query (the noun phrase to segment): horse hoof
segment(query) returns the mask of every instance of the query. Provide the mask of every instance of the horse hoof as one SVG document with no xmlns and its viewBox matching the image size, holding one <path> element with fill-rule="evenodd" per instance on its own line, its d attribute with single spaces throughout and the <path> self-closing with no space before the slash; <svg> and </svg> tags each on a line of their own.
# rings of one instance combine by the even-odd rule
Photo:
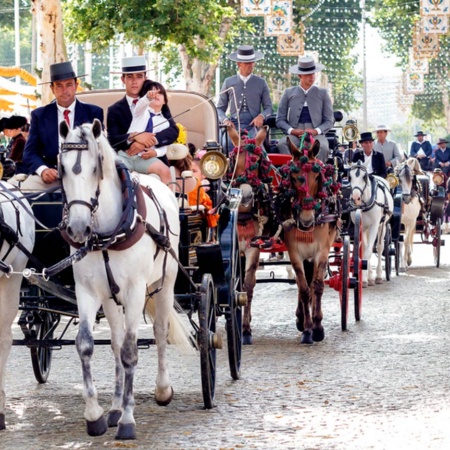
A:
<svg viewBox="0 0 450 450">
<path fill-rule="evenodd" d="M 0 430 L 4 430 L 6 428 L 5 421 L 5 416 L 2 412 L 2 414 L 0 414 Z"/>
<path fill-rule="evenodd" d="M 171 386 L 171 393 L 169 397 L 165 400 L 159 400 L 155 392 L 155 400 L 158 406 L 168 406 L 171 402 L 173 398 L 174 394 L 173 388 Z"/>
<path fill-rule="evenodd" d="M 133 423 L 124 424 L 119 422 L 118 427 L 117 434 L 115 435 L 115 439 L 118 440 L 132 440 L 136 439 L 136 433 L 135 424 Z"/>
<path fill-rule="evenodd" d="M 121 418 L 122 412 L 119 410 L 113 410 L 109 411 L 107 419 L 108 427 L 117 427 L 118 425 L 119 419 Z"/>
<path fill-rule="evenodd" d="M 301 332 L 304 332 L 305 328 L 304 330 L 304 325 L 303 320 L 299 320 L 297 317 L 296 324 L 297 330 Z"/>
<path fill-rule="evenodd" d="M 367 288 L 368 286 L 368 282 L 367 281 L 363 281 L 362 286 L 363 288 Z"/>
<path fill-rule="evenodd" d="M 243 345 L 253 345 L 252 336 L 251 332 L 247 331 L 244 331 L 243 334 L 243 342 L 242 340 Z"/>
<path fill-rule="evenodd" d="M 302 344 L 313 344 L 314 342 L 312 338 L 312 334 L 311 331 L 305 331 L 307 330 L 303 331 L 301 341 Z"/>
<path fill-rule="evenodd" d="M 368 282 L 368 286 L 375 286 L 375 281 L 373 280 L 369 280 Z"/>
<path fill-rule="evenodd" d="M 89 436 L 100 436 L 104 434 L 107 430 L 108 428 L 107 422 L 104 416 L 102 415 L 95 421 L 86 421 L 87 427 L 87 432 Z"/>
<path fill-rule="evenodd" d="M 312 338 L 314 342 L 320 342 L 324 340 L 325 336 L 324 328 L 322 326 L 319 328 L 314 328 L 312 332 Z"/>
<path fill-rule="evenodd" d="M 376 284 L 381 284 L 383 283 L 383 279 L 381 278 L 376 278 L 375 283 Z"/>
</svg>

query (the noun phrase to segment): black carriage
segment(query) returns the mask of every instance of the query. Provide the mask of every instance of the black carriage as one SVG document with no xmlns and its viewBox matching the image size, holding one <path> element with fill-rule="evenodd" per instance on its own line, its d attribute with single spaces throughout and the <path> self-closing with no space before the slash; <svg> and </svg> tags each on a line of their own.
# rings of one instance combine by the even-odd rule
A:
<svg viewBox="0 0 450 450">
<path fill-rule="evenodd" d="M 216 350 L 222 347 L 222 337 L 217 324 L 217 319 L 220 315 L 225 317 L 230 372 L 233 379 L 240 378 L 242 335 L 242 317 L 241 308 L 246 302 L 246 295 L 242 291 L 240 275 L 240 263 L 237 233 L 237 210 L 240 200 L 240 189 L 222 189 L 221 178 L 226 168 L 226 161 L 220 154 L 217 113 L 214 104 L 201 95 L 182 91 L 173 91 L 169 94 L 172 99 L 172 112 L 177 121 L 187 128 L 190 141 L 199 149 L 207 142 L 203 166 L 209 168 L 205 173 L 210 182 L 213 205 L 220 214 L 215 240 L 207 241 L 208 227 L 204 211 L 197 205 L 189 208 L 182 202 L 180 210 L 181 231 L 179 253 L 180 267 L 175 289 L 175 297 L 188 317 L 193 329 L 192 336 L 199 348 L 203 397 L 205 408 L 213 408 L 216 377 Z M 62 217 L 63 210 L 61 192 L 54 192 L 29 198 L 34 214 L 38 221 L 36 225 L 36 244 L 26 272 L 20 302 L 21 315 L 18 323 L 25 337 L 14 341 L 14 345 L 24 345 L 29 347 L 35 376 L 38 382 L 45 383 L 49 375 L 53 351 L 74 344 L 74 340 L 64 338 L 70 326 L 77 323 L 78 314 L 71 263 L 84 255 L 76 253 L 71 259 L 69 245 L 63 240 L 57 227 Z M 125 91 L 96 91 L 80 94 L 85 101 L 105 107 L 123 96 Z M 155 343 L 154 339 L 148 338 L 137 341 L 140 348 L 145 348 Z M 50 267 L 51 277 L 42 276 L 42 269 Z M 96 345 L 110 345 L 110 340 L 95 340 Z M 103 319 L 102 310 L 97 313 L 97 320 Z M 181 178 L 178 182 L 181 192 L 184 184 Z M 195 108 L 195 114 L 183 114 Z M 68 319 L 60 324 L 62 316 Z"/>
</svg>

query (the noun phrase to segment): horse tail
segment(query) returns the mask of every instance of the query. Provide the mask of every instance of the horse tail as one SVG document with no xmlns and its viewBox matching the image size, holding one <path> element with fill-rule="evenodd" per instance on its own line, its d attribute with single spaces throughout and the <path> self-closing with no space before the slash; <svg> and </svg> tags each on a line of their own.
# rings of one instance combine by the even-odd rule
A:
<svg viewBox="0 0 450 450">
<path fill-rule="evenodd" d="M 174 300 L 174 304 L 169 313 L 169 328 L 168 343 L 177 347 L 182 355 L 191 355 L 195 353 L 195 349 L 197 349 L 197 344 L 195 340 L 188 329 L 187 325 L 181 319 L 183 310 L 176 300 Z M 156 315 L 156 301 L 155 297 L 150 297 L 146 304 L 146 311 L 153 323 Z"/>
</svg>

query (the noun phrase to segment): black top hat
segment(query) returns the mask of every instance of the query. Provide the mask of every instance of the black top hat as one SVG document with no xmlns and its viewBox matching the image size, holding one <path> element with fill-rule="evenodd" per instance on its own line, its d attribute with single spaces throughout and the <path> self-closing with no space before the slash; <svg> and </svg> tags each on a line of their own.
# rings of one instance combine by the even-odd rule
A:
<svg viewBox="0 0 450 450">
<path fill-rule="evenodd" d="M 359 141 L 360 143 L 368 141 L 374 141 L 373 137 L 371 132 L 362 132 L 360 136 L 360 140 Z"/>
<path fill-rule="evenodd" d="M 232 61 L 241 62 L 245 63 L 246 62 L 255 62 L 264 58 L 263 53 L 259 51 L 255 51 L 252 45 L 242 45 L 238 47 L 237 51 L 230 54 L 229 57 Z"/>
<path fill-rule="evenodd" d="M 87 74 L 80 75 L 76 75 L 70 61 L 65 62 L 57 63 L 50 65 L 50 81 L 39 83 L 42 84 L 46 84 L 56 82 L 74 78 L 78 78 L 87 76 Z"/>
<path fill-rule="evenodd" d="M 416 137 L 421 136 L 426 136 L 425 132 L 424 134 L 423 131 L 418 131 L 417 134 L 413 135 Z"/>
<path fill-rule="evenodd" d="M 4 129 L 16 129 L 20 128 L 25 125 L 27 121 L 26 117 L 14 115 L 12 116 L 4 119 L 3 126 Z"/>
</svg>

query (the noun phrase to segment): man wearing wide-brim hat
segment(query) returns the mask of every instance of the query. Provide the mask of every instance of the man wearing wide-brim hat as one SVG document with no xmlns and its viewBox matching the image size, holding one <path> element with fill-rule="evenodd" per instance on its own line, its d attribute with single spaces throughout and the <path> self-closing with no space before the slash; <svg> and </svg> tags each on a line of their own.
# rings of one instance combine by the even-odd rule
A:
<svg viewBox="0 0 450 450">
<path fill-rule="evenodd" d="M 124 97 L 109 107 L 107 114 L 107 124 L 108 140 L 116 151 L 120 150 L 137 154 L 147 148 L 165 146 L 174 142 L 178 138 L 179 131 L 172 119 L 171 113 L 169 107 L 164 107 L 161 112 L 165 119 L 169 121 L 169 127 L 158 133 L 158 139 L 154 133 L 146 132 L 138 133 L 132 136 L 128 133 L 132 120 L 132 116 L 134 108 L 142 93 L 147 77 L 147 68 L 145 56 L 140 55 L 138 56 L 130 56 L 122 58 L 121 67 L 121 72 L 111 72 L 121 74 L 121 79 L 125 87 L 126 93 Z M 150 112 L 147 110 L 147 122 L 150 117 Z"/>
<path fill-rule="evenodd" d="M 49 83 L 56 100 L 47 105 L 34 110 L 31 115 L 31 127 L 24 151 L 24 162 L 28 169 L 30 176 L 21 184 L 22 189 L 41 190 L 59 184 L 58 178 L 57 163 L 61 140 L 59 134 L 59 124 L 63 121 L 67 122 L 69 129 L 73 129 L 85 123 L 91 123 L 97 118 L 103 123 L 103 109 L 97 106 L 81 102 L 75 98 L 79 78 L 74 71 L 71 62 L 63 62 L 50 65 L 50 80 L 44 83 Z"/>
<path fill-rule="evenodd" d="M 439 168 L 448 176 L 450 176 L 450 148 L 446 145 L 450 142 L 443 138 L 439 138 L 437 143 L 437 147 L 435 153 L 434 169 Z"/>
<path fill-rule="evenodd" d="M 355 152 L 353 156 L 353 163 L 360 161 L 367 167 L 367 172 L 371 175 L 376 175 L 386 179 L 387 173 L 385 162 L 383 154 L 374 150 L 373 145 L 374 140 L 371 132 L 361 132 L 359 143 L 362 145 L 362 149 Z"/>
<path fill-rule="evenodd" d="M 15 173 L 28 173 L 26 167 L 23 163 L 23 154 L 26 141 L 21 129 L 27 122 L 27 118 L 23 116 L 14 115 L 4 120 L 4 130 L 5 136 L 11 138 L 8 147 L 8 157 L 15 162 Z"/>
<path fill-rule="evenodd" d="M 334 117 L 331 98 L 327 90 L 314 85 L 316 73 L 324 69 L 323 65 L 315 62 L 313 58 L 306 56 L 298 58 L 298 63 L 290 68 L 290 73 L 297 75 L 300 82 L 298 86 L 287 88 L 283 94 L 279 105 L 276 124 L 287 136 L 282 138 L 279 142 L 278 147 L 280 153 L 289 154 L 289 148 L 286 142 L 288 136 L 293 145 L 299 146 L 300 139 L 305 132 L 311 132 L 320 143 L 320 150 L 317 158 L 326 163 L 329 155 L 329 145 L 325 135 L 332 127 L 334 123 Z"/>
<path fill-rule="evenodd" d="M 389 127 L 383 124 L 381 124 L 376 127 L 377 140 L 374 145 L 374 150 L 382 153 L 385 159 L 386 167 L 390 168 L 394 168 L 404 159 L 400 152 L 395 142 L 387 139 L 387 134 L 391 131 Z"/>
<path fill-rule="evenodd" d="M 422 131 L 418 131 L 414 136 L 418 139 L 411 144 L 410 152 L 410 156 L 416 158 L 419 162 L 421 167 L 423 171 L 431 170 L 430 159 L 432 152 L 432 147 L 429 141 L 425 140 L 426 134 Z"/>
<path fill-rule="evenodd" d="M 220 96 L 217 105 L 217 109 L 220 122 L 226 124 L 231 123 L 237 128 L 248 131 L 251 138 L 263 124 L 265 119 L 269 117 L 273 111 L 268 85 L 264 79 L 253 74 L 254 67 L 256 62 L 264 58 L 264 55 L 260 51 L 255 51 L 252 45 L 240 45 L 237 50 L 229 55 L 229 59 L 237 63 L 238 70 L 237 74 L 226 79 L 223 83 Z M 226 115 L 229 109 L 229 116 Z"/>
</svg>

